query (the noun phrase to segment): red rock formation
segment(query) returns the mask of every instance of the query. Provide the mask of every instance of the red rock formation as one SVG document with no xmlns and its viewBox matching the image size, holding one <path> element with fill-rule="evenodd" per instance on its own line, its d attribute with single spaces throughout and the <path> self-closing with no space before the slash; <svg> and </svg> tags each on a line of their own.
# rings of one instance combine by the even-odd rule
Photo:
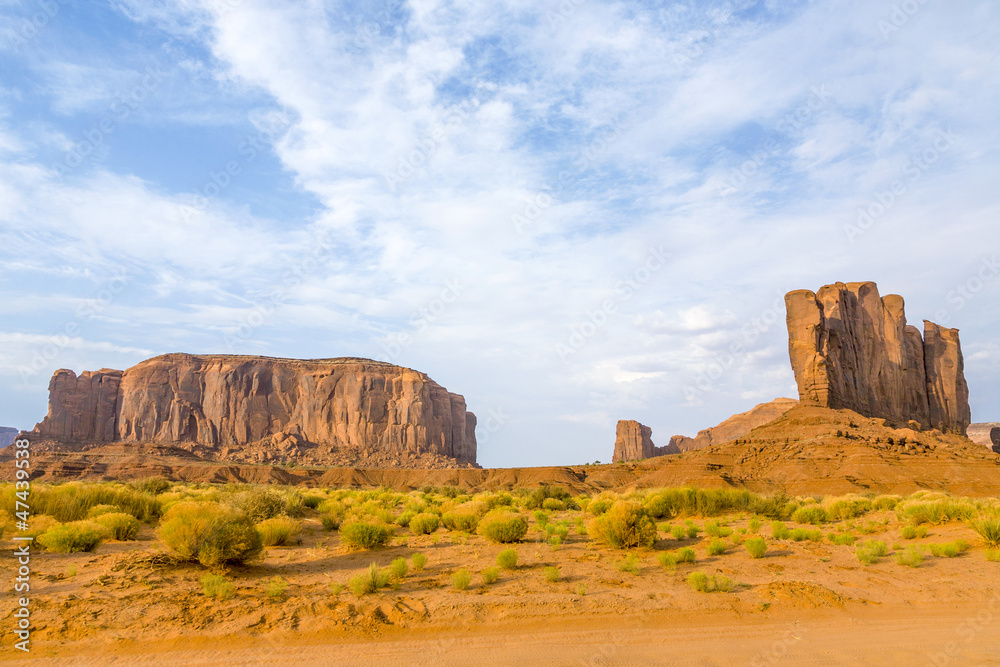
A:
<svg viewBox="0 0 1000 667">
<path fill-rule="evenodd" d="M 874 282 L 827 285 L 816 293 L 806 290 L 793 291 L 786 295 L 789 353 L 802 402 L 837 409 L 851 409 L 865 416 L 883 418 L 897 424 L 916 421 L 923 427 L 964 434 L 971 419 L 958 331 L 926 322 L 924 339 L 916 328 L 906 325 L 903 298 L 893 294 L 882 299 Z"/>
<path fill-rule="evenodd" d="M 974 442 L 1000 453 L 1000 423 L 978 423 L 970 425 L 967 432 L 967 437 Z"/>
<path fill-rule="evenodd" d="M 680 435 L 676 435 L 671 438 L 669 446 L 674 446 L 680 451 L 690 451 L 728 442 L 742 437 L 757 427 L 767 424 L 782 416 L 799 403 L 796 399 L 779 398 L 767 403 L 759 404 L 750 410 L 730 417 L 716 426 L 708 429 L 701 430 L 695 438 Z"/>
<path fill-rule="evenodd" d="M 385 363 L 361 359 L 293 360 L 243 356 L 170 354 L 147 360 L 125 371 L 86 372 L 78 378 L 70 371 L 57 371 L 50 386 L 50 413 L 35 429 L 41 436 L 63 441 L 197 443 L 213 448 L 238 449 L 259 442 L 291 450 L 306 443 L 371 452 L 443 455 L 474 464 L 476 457 L 475 416 L 466 410 L 464 397 L 449 392 L 422 373 Z"/>
<path fill-rule="evenodd" d="M 676 447 L 669 445 L 662 447 L 655 446 L 651 438 L 651 428 L 633 420 L 620 420 L 617 425 L 615 447 L 613 457 L 613 462 L 641 460 L 681 452 Z"/>
</svg>

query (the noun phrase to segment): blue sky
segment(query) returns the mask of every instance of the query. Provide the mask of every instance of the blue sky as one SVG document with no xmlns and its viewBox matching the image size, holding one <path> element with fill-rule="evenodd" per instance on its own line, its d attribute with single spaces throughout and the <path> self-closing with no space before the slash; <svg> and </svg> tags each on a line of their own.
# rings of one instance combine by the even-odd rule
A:
<svg viewBox="0 0 1000 667">
<path fill-rule="evenodd" d="M 660 445 L 778 396 L 795 396 L 781 302 L 784 292 L 840 281 L 875 280 L 883 293 L 903 294 L 911 324 L 926 318 L 961 328 L 975 421 L 1000 421 L 997 258 L 1000 7 L 990 2 L 541 2 L 268 2 L 264 0 L 3 1 L 0 11 L 0 424 L 30 429 L 45 414 L 48 379 L 56 369 L 125 368 L 154 354 L 179 351 L 300 357 L 363 356 L 417 368 L 464 397 L 480 419 L 480 462 L 488 467 L 609 461 L 618 418 L 640 419 Z"/>
</svg>

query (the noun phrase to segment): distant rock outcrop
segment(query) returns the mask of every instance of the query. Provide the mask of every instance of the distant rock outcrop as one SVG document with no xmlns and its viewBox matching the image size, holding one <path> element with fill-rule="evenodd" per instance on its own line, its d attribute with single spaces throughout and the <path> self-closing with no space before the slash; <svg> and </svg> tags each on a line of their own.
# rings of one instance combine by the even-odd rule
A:
<svg viewBox="0 0 1000 667">
<path fill-rule="evenodd" d="M 170 354 L 147 360 L 125 371 L 107 370 L 77 374 L 67 370 L 56 371 L 50 384 L 49 414 L 34 430 L 41 437 L 63 442 L 117 442 L 194 443 L 225 452 L 252 447 L 279 450 L 293 456 L 297 450 L 321 448 L 350 449 L 366 454 L 421 456 L 428 453 L 474 464 L 476 460 L 475 416 L 466 410 L 464 397 L 447 391 L 420 372 L 376 361 L 351 358 L 312 360 L 279 359 L 249 356 Z"/>
<path fill-rule="evenodd" d="M 976 423 L 969 426 L 967 433 L 967 437 L 974 442 L 989 448 L 1000 454 L 1000 423 Z"/>
<path fill-rule="evenodd" d="M 958 329 L 947 329 L 928 321 L 924 322 L 924 334 L 906 323 L 903 298 L 897 295 L 880 296 L 875 282 L 828 284 L 816 293 L 806 290 L 793 291 L 786 295 L 789 353 L 802 403 L 838 409 L 849 409 L 871 418 L 882 418 L 901 426 L 913 420 L 923 427 L 964 435 L 971 419 Z"/>
<path fill-rule="evenodd" d="M 778 398 L 770 402 L 759 404 L 747 412 L 734 415 L 714 427 L 699 431 L 698 435 L 694 438 L 681 435 L 676 435 L 672 437 L 668 446 L 672 446 L 681 451 L 691 451 L 731 441 L 742 437 L 755 428 L 769 423 L 782 416 L 799 403 L 796 399 Z"/>
<path fill-rule="evenodd" d="M 680 453 L 674 446 L 656 447 L 652 441 L 650 428 L 634 420 L 620 420 L 617 425 L 613 462 L 641 460 L 669 454 Z"/>
<path fill-rule="evenodd" d="M 7 447 L 15 441 L 20 431 L 16 428 L 4 427 L 0 427 L 0 448 Z"/>
</svg>

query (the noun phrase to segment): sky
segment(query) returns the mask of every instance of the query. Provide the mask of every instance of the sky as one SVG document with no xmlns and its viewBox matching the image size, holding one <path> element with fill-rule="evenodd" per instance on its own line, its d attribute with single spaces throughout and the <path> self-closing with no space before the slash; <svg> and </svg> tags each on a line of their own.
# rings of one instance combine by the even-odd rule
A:
<svg viewBox="0 0 1000 667">
<path fill-rule="evenodd" d="M 478 418 L 479 462 L 487 468 L 610 461 L 617 419 L 636 419 L 652 428 L 655 443 L 700 430 L 775 397 L 797 395 L 788 357 L 783 295 L 791 290 L 866 279 L 905 298 L 910 323 L 928 319 L 961 329 L 974 421 L 999 421 L 1000 159 L 1000 4 L 967 0 L 654 2 L 567 0 L 328 2 L 317 0 L 0 0 L 0 425 L 31 429 L 46 413 L 48 380 L 56 369 L 124 368 L 165 352 L 256 354 L 292 358 L 368 357 L 417 369 L 465 399 Z"/>
</svg>

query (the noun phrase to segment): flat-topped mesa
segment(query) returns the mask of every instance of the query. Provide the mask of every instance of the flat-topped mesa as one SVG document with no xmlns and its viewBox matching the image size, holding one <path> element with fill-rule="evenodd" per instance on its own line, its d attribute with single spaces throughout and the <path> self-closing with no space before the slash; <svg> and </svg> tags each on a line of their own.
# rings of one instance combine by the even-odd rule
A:
<svg viewBox="0 0 1000 667">
<path fill-rule="evenodd" d="M 108 370 L 82 373 L 78 378 L 71 370 L 57 370 L 50 384 L 49 414 L 34 430 L 43 437 L 66 442 L 192 442 L 215 448 L 238 448 L 270 438 L 274 442 L 298 442 L 392 454 L 438 454 L 469 463 L 476 463 L 475 415 L 467 411 L 464 398 L 441 387 L 424 373 L 378 361 L 350 358 L 310 360 L 280 359 L 250 356 L 170 354 L 146 360 L 123 372 Z"/>
<path fill-rule="evenodd" d="M 613 457 L 613 462 L 617 462 L 641 460 L 681 452 L 672 444 L 662 447 L 655 446 L 651 438 L 651 428 L 633 420 L 619 420 L 616 430 L 616 439 Z"/>
<path fill-rule="evenodd" d="M 871 282 L 826 285 L 816 293 L 806 290 L 792 291 L 785 296 L 789 337 L 789 354 L 802 402 L 837 409 L 851 409 L 867 417 L 882 418 L 901 425 L 914 420 L 923 427 L 965 435 L 971 416 L 958 330 L 944 328 L 928 321 L 924 322 L 924 334 L 906 323 L 903 298 L 897 295 L 880 296 L 876 284 Z"/>
</svg>

